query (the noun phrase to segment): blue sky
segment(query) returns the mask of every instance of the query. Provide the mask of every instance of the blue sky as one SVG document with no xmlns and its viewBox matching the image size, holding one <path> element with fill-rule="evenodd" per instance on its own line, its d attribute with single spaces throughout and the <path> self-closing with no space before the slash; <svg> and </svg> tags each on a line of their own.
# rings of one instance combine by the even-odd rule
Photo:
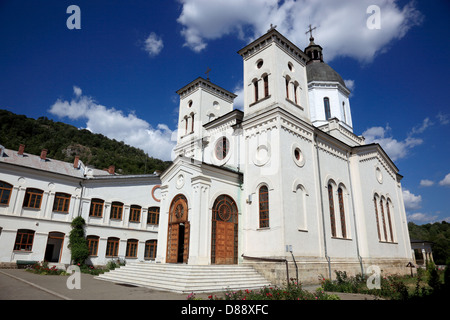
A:
<svg viewBox="0 0 450 320">
<path fill-rule="evenodd" d="M 366 136 L 366 141 L 380 143 L 396 164 L 404 178 L 402 182 L 408 219 L 419 224 L 450 219 L 450 141 L 450 111 L 447 97 L 450 69 L 449 59 L 450 49 L 449 1 L 314 0 L 254 0 L 102 1 L 96 0 L 42 1 L 2 0 L 0 6 L 0 108 L 35 118 L 43 116 L 97 132 L 143 149 L 151 155 L 169 160 L 177 121 L 178 99 L 176 91 L 211 68 L 210 79 L 231 92 L 242 93 L 242 60 L 237 51 L 266 32 L 272 22 L 282 33 L 302 49 L 308 45 L 307 27 L 310 23 L 318 29 L 314 32 L 315 42 L 324 47 L 324 58 L 347 82 L 352 91 L 350 103 L 355 134 Z M 80 7 L 81 29 L 68 29 L 66 23 L 72 12 L 66 12 L 70 4 Z M 380 7 L 380 29 L 367 29 L 366 20 L 373 15 L 365 11 L 371 4 Z M 239 96 L 236 100 L 236 107 L 243 107 Z"/>
</svg>

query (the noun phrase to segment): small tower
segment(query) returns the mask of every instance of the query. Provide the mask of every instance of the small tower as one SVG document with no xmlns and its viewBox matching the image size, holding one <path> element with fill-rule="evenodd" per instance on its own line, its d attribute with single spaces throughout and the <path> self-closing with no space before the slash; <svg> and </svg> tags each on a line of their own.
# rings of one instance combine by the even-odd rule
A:
<svg viewBox="0 0 450 320">
<path fill-rule="evenodd" d="M 210 82 L 209 75 L 207 81 L 201 77 L 196 79 L 176 92 L 180 97 L 177 144 L 174 150 L 176 155 L 181 155 L 199 160 L 202 158 L 201 154 L 203 146 L 204 130 L 203 125 L 233 110 L 233 102 L 236 95 Z"/>
<path fill-rule="evenodd" d="M 285 110 L 307 122 L 310 122 L 308 102 L 307 83 L 305 67 L 306 63 L 309 59 L 303 51 L 277 31 L 272 25 L 268 32 L 242 49 L 238 51 L 244 62 L 244 109 L 245 117 L 247 118 L 273 107 L 279 107 Z"/>
<path fill-rule="evenodd" d="M 324 62 L 322 48 L 320 45 L 315 44 L 312 32 L 311 25 L 308 32 L 311 32 L 309 45 L 305 48 L 305 52 L 309 58 L 306 67 L 308 82 L 308 89 L 312 124 L 318 127 L 327 125 L 331 119 L 337 119 L 341 125 L 353 133 L 353 129 L 349 99 L 350 91 L 346 86 L 344 81 L 340 75 L 332 68 L 328 64 Z"/>
</svg>

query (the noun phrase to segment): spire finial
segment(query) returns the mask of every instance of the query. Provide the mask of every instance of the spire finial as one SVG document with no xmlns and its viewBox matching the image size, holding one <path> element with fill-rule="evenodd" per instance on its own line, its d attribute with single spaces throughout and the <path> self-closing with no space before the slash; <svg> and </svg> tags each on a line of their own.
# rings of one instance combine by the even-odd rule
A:
<svg viewBox="0 0 450 320">
<path fill-rule="evenodd" d="M 316 27 L 312 28 L 312 26 L 313 25 L 309 24 L 309 28 L 305 34 L 311 33 L 310 34 L 310 41 L 314 41 L 314 39 L 312 35 L 312 31 L 316 29 Z"/>
<path fill-rule="evenodd" d="M 277 25 L 270 24 L 270 29 L 266 32 L 269 32 L 278 27 L 277 26 Z"/>
</svg>

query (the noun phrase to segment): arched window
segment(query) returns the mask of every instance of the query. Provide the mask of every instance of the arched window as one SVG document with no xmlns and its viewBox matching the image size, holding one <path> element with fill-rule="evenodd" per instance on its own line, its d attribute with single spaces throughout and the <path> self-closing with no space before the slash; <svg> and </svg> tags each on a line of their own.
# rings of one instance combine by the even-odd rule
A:
<svg viewBox="0 0 450 320">
<path fill-rule="evenodd" d="M 28 208 L 36 209 L 40 209 L 43 193 L 43 191 L 38 189 L 30 188 L 26 188 L 26 193 L 24 198 L 23 207 Z"/>
<path fill-rule="evenodd" d="M 288 77 L 286 77 L 285 81 L 286 97 L 288 100 L 289 98 L 289 86 L 290 78 Z"/>
<path fill-rule="evenodd" d="M 100 199 L 95 199 L 95 198 L 91 200 L 91 204 L 90 209 L 89 216 L 94 217 L 102 217 L 104 202 L 104 200 Z"/>
<path fill-rule="evenodd" d="M 379 221 L 378 213 L 377 202 L 377 198 L 375 194 L 373 201 L 374 201 L 374 203 L 375 213 L 377 229 L 378 238 L 381 242 L 381 235 Z"/>
<path fill-rule="evenodd" d="M 256 80 L 253 81 L 254 89 L 254 97 L 256 103 L 259 99 L 258 92 L 258 81 Z"/>
<path fill-rule="evenodd" d="M 387 200 L 386 201 L 386 209 L 388 222 L 390 234 L 390 241 L 393 242 L 394 242 L 393 231 L 391 220 L 390 209 L 390 203 L 389 199 Z"/>
<path fill-rule="evenodd" d="M 194 132 L 194 114 L 191 114 L 192 121 L 191 119 L 192 122 L 191 125 L 191 132 Z"/>
<path fill-rule="evenodd" d="M 298 88 L 298 84 L 296 81 L 294 84 L 294 101 L 297 105 L 298 104 L 297 95 Z"/>
<path fill-rule="evenodd" d="M 341 227 L 342 237 L 345 238 L 347 237 L 346 230 L 345 212 L 344 207 L 343 191 L 341 187 L 338 188 L 338 193 L 339 207 L 340 211 Z"/>
<path fill-rule="evenodd" d="M 140 206 L 136 205 L 131 205 L 130 209 L 130 213 L 129 220 L 131 222 L 140 222 L 141 208 Z"/>
<path fill-rule="evenodd" d="M 381 214 L 383 227 L 384 236 L 384 240 L 387 241 L 387 232 L 385 220 L 384 211 L 383 202 L 383 198 L 381 198 L 380 201 Z"/>
<path fill-rule="evenodd" d="M 268 75 L 264 75 L 266 76 L 263 76 L 264 88 L 264 97 L 268 97 L 269 95 L 269 88 Z"/>
<path fill-rule="evenodd" d="M 56 193 L 55 196 L 53 207 L 53 211 L 60 212 L 68 213 L 69 209 L 70 200 L 71 196 L 70 194 L 62 193 Z"/>
<path fill-rule="evenodd" d="M 89 252 L 89 256 L 97 256 L 98 254 L 98 248 L 99 240 L 99 236 L 91 235 L 90 235 L 86 237 L 86 239 L 88 244 Z"/>
<path fill-rule="evenodd" d="M 0 204 L 3 205 L 8 205 L 9 203 L 10 198 L 13 186 L 3 181 L 0 181 Z"/>
<path fill-rule="evenodd" d="M 112 202 L 110 218 L 111 219 L 121 220 L 122 219 L 123 209 L 123 203 L 119 202 Z"/>
<path fill-rule="evenodd" d="M 144 259 L 155 259 L 156 257 L 157 244 L 157 240 L 147 240 L 145 243 Z"/>
<path fill-rule="evenodd" d="M 322 100 L 324 101 L 325 114 L 326 120 L 329 120 L 331 117 L 330 104 L 329 99 L 330 98 L 326 97 Z"/>
<path fill-rule="evenodd" d="M 13 251 L 14 250 L 19 251 L 31 251 L 32 249 L 35 231 L 31 230 L 23 229 L 18 229 L 17 232 L 16 238 Z"/>
<path fill-rule="evenodd" d="M 147 224 L 157 225 L 159 224 L 159 220 L 160 208 L 158 207 L 151 207 L 147 209 L 149 210 L 148 211 Z"/>
<path fill-rule="evenodd" d="M 188 121 L 189 123 L 188 119 L 189 119 L 186 115 L 184 119 L 185 121 L 185 134 L 188 134 Z"/>
<path fill-rule="evenodd" d="M 342 109 L 343 121 L 346 123 L 347 122 L 346 119 L 345 104 L 344 100 L 342 103 Z"/>
<path fill-rule="evenodd" d="M 262 228 L 268 228 L 269 226 L 269 196 L 268 187 L 264 185 L 259 188 L 259 227 Z"/>
<path fill-rule="evenodd" d="M 334 207 L 333 192 L 333 188 L 331 184 L 328 184 L 328 193 L 329 201 L 330 219 L 331 229 L 332 237 L 336 237 L 336 231 L 335 216 Z"/>
<path fill-rule="evenodd" d="M 106 256 L 109 257 L 117 257 L 118 255 L 118 251 L 120 239 L 118 238 L 113 237 L 109 237 L 107 240 Z"/>
</svg>

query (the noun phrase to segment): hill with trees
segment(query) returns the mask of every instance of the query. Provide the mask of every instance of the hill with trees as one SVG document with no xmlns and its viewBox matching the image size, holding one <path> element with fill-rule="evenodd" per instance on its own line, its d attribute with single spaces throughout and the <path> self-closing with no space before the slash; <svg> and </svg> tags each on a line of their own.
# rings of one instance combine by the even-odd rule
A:
<svg viewBox="0 0 450 320">
<path fill-rule="evenodd" d="M 39 155 L 42 149 L 48 149 L 47 156 L 52 159 L 70 162 L 74 161 L 76 154 L 84 164 L 100 169 L 108 168 L 112 164 L 118 174 L 150 174 L 157 170 L 163 171 L 172 163 L 148 156 L 143 150 L 127 145 L 123 142 L 108 138 L 101 134 L 97 134 L 85 129 L 79 129 L 71 125 L 51 120 L 46 117 L 41 117 L 37 119 L 29 118 L 23 115 L 18 115 L 6 110 L 0 110 L 0 144 L 9 149 L 18 150 L 20 144 L 25 144 L 25 153 Z"/>
<path fill-rule="evenodd" d="M 435 264 L 444 265 L 450 260 L 450 230 L 449 223 L 442 221 L 441 223 L 437 222 L 432 224 L 417 225 L 412 222 L 408 222 L 408 227 L 411 239 L 427 240 L 433 242 L 432 249 L 433 253 L 433 257 Z"/>
</svg>

